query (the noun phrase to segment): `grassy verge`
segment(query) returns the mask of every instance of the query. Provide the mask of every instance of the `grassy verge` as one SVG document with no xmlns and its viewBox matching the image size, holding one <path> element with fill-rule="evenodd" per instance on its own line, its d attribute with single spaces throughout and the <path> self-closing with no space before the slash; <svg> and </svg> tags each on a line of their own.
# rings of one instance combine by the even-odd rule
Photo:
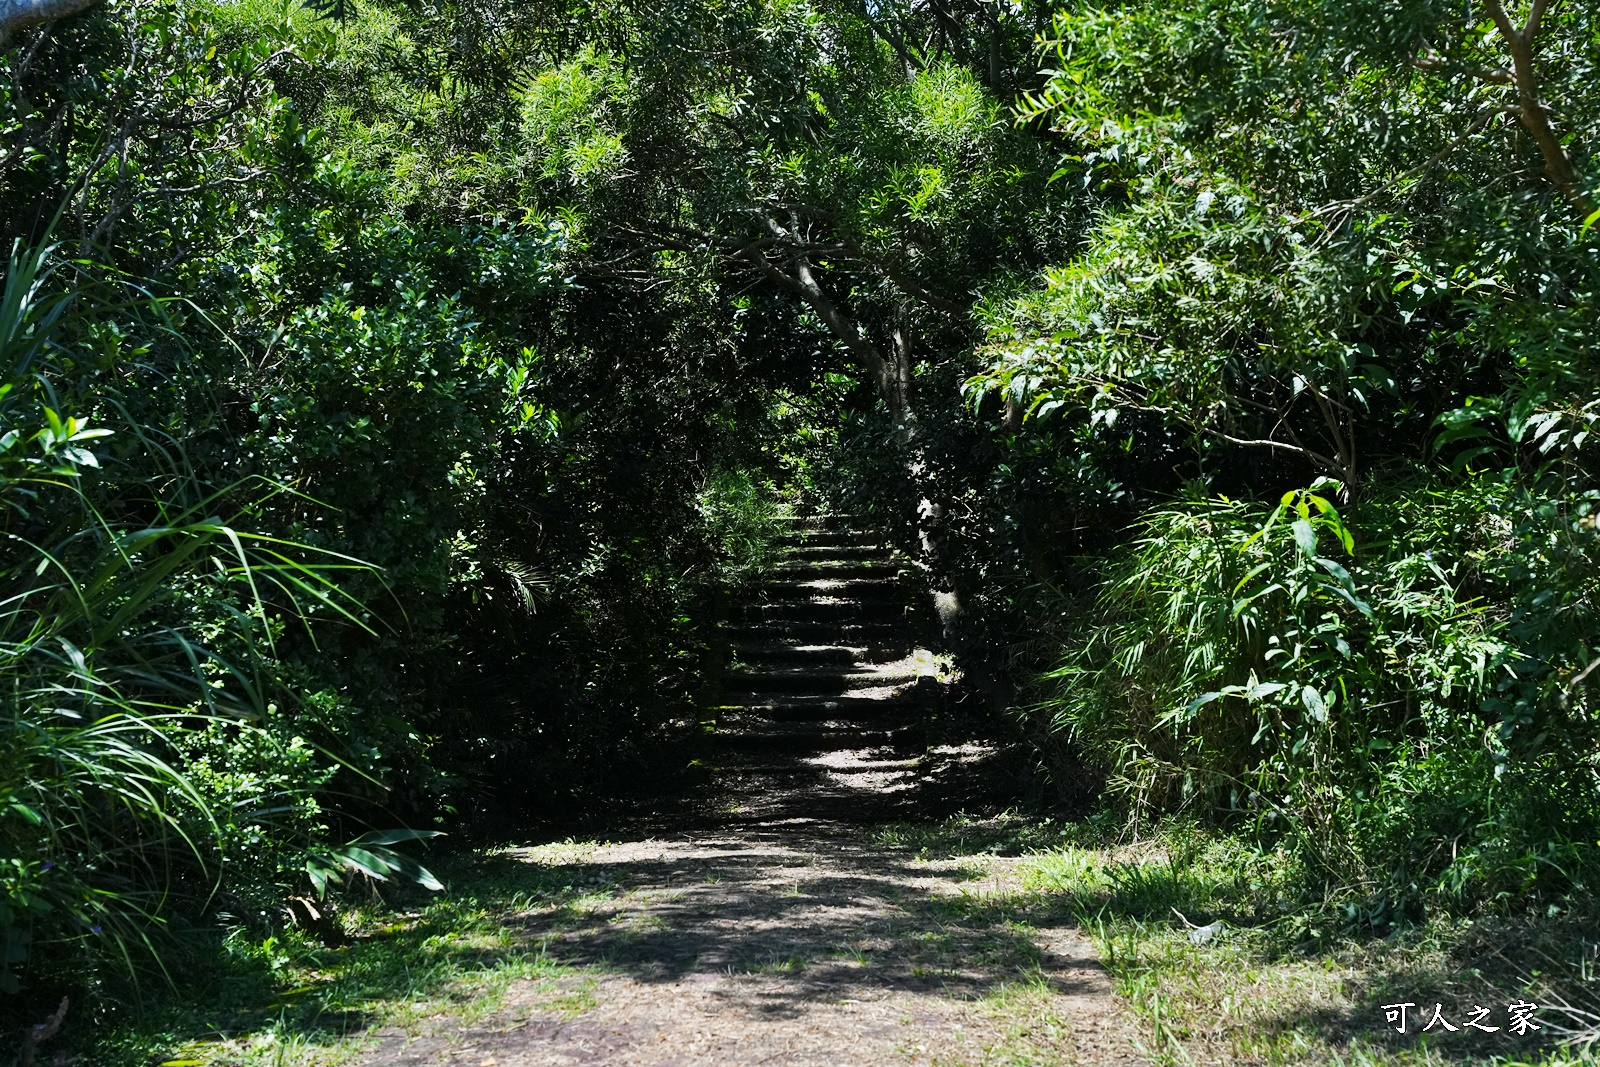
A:
<svg viewBox="0 0 1600 1067">
<path fill-rule="evenodd" d="M 72 1032 L 43 1049 L 42 1063 L 54 1052 L 73 1052 L 84 1067 L 332 1067 L 355 1060 L 386 1038 L 414 1037 L 448 1026 L 466 1026 L 505 1010 L 512 985 L 518 982 L 517 1008 L 546 1015 L 580 1013 L 592 1005 L 592 975 L 547 958 L 541 941 L 522 934 L 530 914 L 575 918 L 622 892 L 617 885 L 592 871 L 556 862 L 580 857 L 595 845 L 569 842 L 532 848 L 459 857 L 439 866 L 448 890 L 425 898 L 411 893 L 389 902 L 374 900 L 344 910 L 333 946 L 293 932 L 260 938 L 238 930 L 225 939 L 221 953 L 195 951 L 196 967 L 179 971 L 177 985 L 133 1017 L 106 1020 L 100 1037 Z"/>
<path fill-rule="evenodd" d="M 1136 1023 L 1138 1045 L 1154 1065 L 1531 1065 L 1559 1067 L 1598 1063 L 1592 1052 L 1554 1040 L 1576 1019 L 1551 1008 L 1560 1002 L 1600 1013 L 1600 925 L 1593 901 L 1575 900 L 1466 917 L 1445 917 L 1357 937 L 1339 910 L 1308 904 L 1286 859 L 1182 826 L 1138 843 L 1117 843 L 1097 826 L 1002 818 L 882 827 L 866 833 L 886 853 L 938 869 L 958 883 L 957 893 L 905 894 L 902 923 L 883 944 L 843 946 L 864 967 L 903 963 L 911 978 L 952 978 L 973 967 L 1016 975 L 982 992 L 976 1006 L 994 1025 L 981 1047 L 947 1049 L 940 1061 L 953 1067 L 1037 1067 L 1082 1062 L 1036 943 L 1040 932 L 1074 922 L 1091 935 Z M 41 1065 L 64 1051 L 83 1067 L 335 1067 L 374 1050 L 481 1022 L 580 1014 L 595 1005 L 596 972 L 558 962 L 544 952 L 550 932 L 590 926 L 634 898 L 618 872 L 586 860 L 596 845 L 571 842 L 463 856 L 440 866 L 448 891 L 350 907 L 342 914 L 342 936 L 331 946 L 294 933 L 263 938 L 235 932 L 222 949 L 198 947 L 176 990 L 134 1018 L 107 1017 L 69 1031 L 46 1048 Z M 1538 1032 L 1509 1034 L 1507 1005 L 1538 1003 Z M 750 973 L 790 973 L 808 962 L 779 953 L 750 962 Z M 1383 1005 L 1412 1002 L 1403 1036 L 1387 1022 Z M 1457 1032 L 1421 1032 L 1437 1003 Z M 1465 1027 L 1475 1005 L 1486 1006 L 1494 1033 Z"/>
<path fill-rule="evenodd" d="M 1226 1064 L 1433 1067 L 1445 1064 L 1558 1067 L 1600 1063 L 1592 1045 L 1562 1043 L 1560 1032 L 1600 1023 L 1600 909 L 1588 898 L 1546 903 L 1535 913 L 1510 905 L 1472 917 L 1436 916 L 1423 923 L 1356 932 L 1342 909 L 1307 903 L 1288 858 L 1189 827 L 1176 827 L 1143 842 L 1118 844 L 1094 824 L 1061 825 L 1003 818 L 881 830 L 881 840 L 928 857 L 1021 853 L 1021 905 L 1034 914 L 1069 914 L 1093 937 L 1118 991 L 1138 1019 L 1140 1049 L 1157 1066 Z M 1023 1034 L 1049 1025 L 1046 1002 L 1021 986 L 992 1006 Z M 1541 1030 L 1511 1033 L 1509 1005 L 1530 1002 L 1540 1007 L 1531 1017 Z M 1383 1006 L 1407 1002 L 1405 1034 L 1398 1033 Z M 1437 1005 L 1456 1032 L 1431 1023 Z M 1472 1020 L 1500 1028 L 1493 1033 L 1465 1025 Z M 1020 1054 L 1029 1041 L 1018 1041 L 1016 1063 L 1036 1062 Z"/>
</svg>

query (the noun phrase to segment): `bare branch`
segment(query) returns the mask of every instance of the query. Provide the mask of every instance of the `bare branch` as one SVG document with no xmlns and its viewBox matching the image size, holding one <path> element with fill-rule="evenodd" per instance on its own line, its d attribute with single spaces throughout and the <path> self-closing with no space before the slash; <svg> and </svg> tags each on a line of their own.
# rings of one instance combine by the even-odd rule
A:
<svg viewBox="0 0 1600 1067">
<path fill-rule="evenodd" d="M 1567 687 L 1569 692 L 1583 684 L 1590 674 L 1600 667 L 1600 658 L 1596 658 L 1587 667 L 1568 682 Z"/>
<path fill-rule="evenodd" d="M 1430 72 L 1461 73 L 1481 81 L 1508 85 L 1515 84 L 1515 78 L 1511 71 L 1498 67 L 1474 67 L 1453 62 L 1430 48 L 1426 53 L 1409 61 L 1409 65 L 1416 69 Z"/>
<path fill-rule="evenodd" d="M 1236 445 L 1251 447 L 1264 447 L 1296 454 L 1311 460 L 1331 472 L 1336 472 L 1341 468 L 1332 458 L 1300 445 L 1283 442 L 1268 438 L 1256 439 L 1245 439 L 1236 437 L 1210 427 L 1200 426 L 1201 432 Z"/>
<path fill-rule="evenodd" d="M 1336 408 L 1342 408 L 1348 417 L 1348 408 L 1323 393 L 1314 383 L 1308 382 L 1308 388 L 1327 427 L 1334 448 L 1341 480 L 1350 486 L 1355 483 L 1353 444 L 1340 427 Z"/>
</svg>

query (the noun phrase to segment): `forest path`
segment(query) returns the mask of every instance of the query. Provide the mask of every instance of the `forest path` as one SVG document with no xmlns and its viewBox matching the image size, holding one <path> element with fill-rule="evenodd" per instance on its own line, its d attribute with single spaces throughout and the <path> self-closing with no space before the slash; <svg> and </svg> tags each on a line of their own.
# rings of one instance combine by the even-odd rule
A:
<svg viewBox="0 0 1600 1067">
<path fill-rule="evenodd" d="M 539 942 L 549 958 L 574 967 L 554 979 L 519 981 L 494 1016 L 475 1024 L 389 1030 L 370 1063 L 393 1067 L 549 1067 L 598 1064 L 619 1067 L 879 1067 L 890 1064 L 1136 1064 L 1122 1011 L 1089 942 L 1069 923 L 1038 915 L 1035 901 L 1018 888 L 1015 859 L 990 856 L 928 861 L 839 825 L 780 825 L 721 833 L 698 833 L 613 844 L 554 858 L 531 849 L 526 861 L 570 866 L 573 877 L 616 888 L 603 899 L 579 908 L 544 908 L 527 913 L 522 934 Z"/>
<path fill-rule="evenodd" d="M 493 1016 L 478 1023 L 394 1028 L 382 1034 L 373 1067 L 613 1065 L 617 1067 L 879 1067 L 886 1064 L 1133 1064 L 1131 1031 L 1092 946 L 1046 895 L 1027 888 L 1021 858 L 946 846 L 940 819 L 976 799 L 994 782 L 993 745 L 955 736 L 931 745 L 928 711 L 941 692 L 929 655 L 915 650 L 904 587 L 888 552 L 835 518 L 796 520 L 785 560 L 766 585 L 736 607 L 731 623 L 732 664 L 714 736 L 714 804 L 696 817 L 646 826 L 621 842 L 510 850 L 495 861 L 532 865 L 545 881 L 596 888 L 591 896 L 526 909 L 516 935 L 559 966 L 554 976 L 518 981 Z"/>
</svg>

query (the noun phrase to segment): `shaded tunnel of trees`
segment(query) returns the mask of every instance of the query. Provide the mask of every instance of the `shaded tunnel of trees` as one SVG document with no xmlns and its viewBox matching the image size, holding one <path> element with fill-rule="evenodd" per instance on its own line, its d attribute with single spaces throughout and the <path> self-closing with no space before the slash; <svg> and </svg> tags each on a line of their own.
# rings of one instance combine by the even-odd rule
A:
<svg viewBox="0 0 1600 1067">
<path fill-rule="evenodd" d="M 1600 13 L 1584 3 L 1134 0 L 1104 5 L 988 0 L 370 0 L 116 3 L 1 6 L 0 216 L 10 240 L 0 323 L 0 672 L 0 994 L 29 1006 L 163 952 L 163 929 L 272 913 L 372 873 L 429 883 L 415 841 L 440 830 L 461 841 L 530 819 L 565 819 L 693 785 L 714 627 L 730 596 L 763 572 L 778 510 L 851 514 L 914 561 L 929 604 L 924 637 L 962 672 L 952 699 L 1031 769 L 1033 803 L 1078 811 L 1098 806 L 1136 830 L 1177 812 L 1288 849 L 1307 892 L 1368 925 L 1594 886 L 1600 866 L 1600 434 L 1600 161 Z"/>
</svg>

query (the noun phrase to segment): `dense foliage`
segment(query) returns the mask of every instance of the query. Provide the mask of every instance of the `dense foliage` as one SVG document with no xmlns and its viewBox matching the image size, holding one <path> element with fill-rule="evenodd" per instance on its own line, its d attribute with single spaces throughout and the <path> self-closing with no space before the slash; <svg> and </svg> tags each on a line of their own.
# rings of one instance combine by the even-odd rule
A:
<svg viewBox="0 0 1600 1067">
<path fill-rule="evenodd" d="M 733 346 L 702 350 L 708 331 L 686 293 L 619 301 L 558 269 L 583 241 L 578 217 L 505 200 L 479 212 L 435 184 L 408 195 L 401 162 L 366 160 L 398 113 L 431 146 L 442 95 L 415 94 L 389 18 L 377 10 L 341 30 L 294 6 L 124 4 L 48 26 L 12 44 L 3 213 L 17 241 L 6 289 L 7 668 L 2 929 L 7 991 L 75 984 L 108 956 L 142 968 L 176 919 L 262 925 L 326 912 L 318 897 L 343 874 L 431 880 L 394 845 L 435 831 L 472 832 L 458 807 L 512 814 L 531 802 L 553 810 L 653 768 L 645 753 L 694 724 L 703 606 L 747 567 L 767 504 L 740 463 L 741 429 L 766 417 L 760 398 L 727 395 L 742 355 Z"/>
<path fill-rule="evenodd" d="M 1168 500 L 1145 481 L 1131 537 L 1097 562 L 1093 599 L 1076 598 L 1067 655 L 1036 709 L 1095 753 L 1136 815 L 1192 805 L 1297 841 L 1318 885 L 1358 893 L 1375 922 L 1425 903 L 1566 890 L 1593 874 L 1600 813 L 1594 678 L 1597 586 L 1594 321 L 1600 261 L 1592 228 L 1597 24 L 1578 5 L 1535 6 L 1512 21 L 1498 5 L 1382 11 L 1352 5 L 1148 3 L 1058 16 L 1049 50 L 1058 68 L 1023 110 L 1074 138 L 1081 177 L 1124 198 L 1090 233 L 1082 254 L 991 317 L 990 367 L 970 388 L 1011 394 L 1044 433 L 1166 458 Z"/>
<path fill-rule="evenodd" d="M 0 727 L 0 984 L 56 992 L 122 955 L 136 970 L 175 928 L 314 923 L 344 875 L 431 881 L 407 842 L 543 814 L 586 811 L 687 765 L 729 592 L 761 566 L 778 499 L 846 509 L 882 526 L 923 569 L 970 702 L 1000 713 L 1060 795 L 1103 794 L 1135 829 L 1176 810 L 1230 825 L 1299 857 L 1306 896 L 1366 922 L 1593 886 L 1600 838 L 1600 494 L 1595 459 L 1600 25 L 1583 5 L 1144 0 L 1104 7 L 1044 3 L 703 0 L 681 4 L 372 0 L 350 4 L 120 0 L 12 35 L 0 90 L 0 215 L 13 242 L 0 323 L 0 490 L 8 551 L 0 563 L 7 696 Z"/>
</svg>

